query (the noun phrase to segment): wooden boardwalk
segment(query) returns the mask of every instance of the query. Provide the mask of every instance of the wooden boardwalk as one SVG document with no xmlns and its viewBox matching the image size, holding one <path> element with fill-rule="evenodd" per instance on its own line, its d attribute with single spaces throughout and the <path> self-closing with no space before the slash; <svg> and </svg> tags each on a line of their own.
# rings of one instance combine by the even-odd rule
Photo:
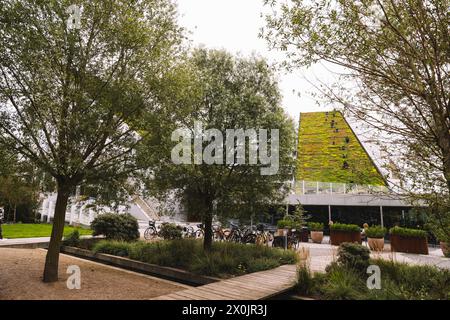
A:
<svg viewBox="0 0 450 320">
<path fill-rule="evenodd" d="M 153 300 L 257 300 L 266 299 L 289 290 L 295 285 L 296 279 L 296 265 L 284 265 L 277 268 L 270 270 L 253 273 L 225 280 L 220 281 L 210 284 L 184 290 L 178 291 L 174 293 L 157 297 Z"/>
</svg>

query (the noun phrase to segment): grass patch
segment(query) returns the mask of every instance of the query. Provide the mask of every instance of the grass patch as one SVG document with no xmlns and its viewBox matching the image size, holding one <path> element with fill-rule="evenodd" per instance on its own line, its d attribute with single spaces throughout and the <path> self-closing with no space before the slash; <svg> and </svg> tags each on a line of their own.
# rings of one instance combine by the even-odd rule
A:
<svg viewBox="0 0 450 320">
<path fill-rule="evenodd" d="M 4 238 L 12 239 L 19 238 L 45 237 L 51 236 L 52 224 L 22 224 L 6 224 L 2 225 L 3 235 Z M 77 228 L 80 234 L 81 235 L 89 235 L 93 232 L 89 229 L 69 227 L 71 226 L 64 226 L 64 236 L 67 236 Z"/>
<path fill-rule="evenodd" d="M 263 246 L 251 245 L 223 242 L 217 242 L 213 243 L 211 252 L 207 253 L 203 250 L 202 241 L 190 239 L 179 239 L 181 240 L 161 241 L 149 243 L 139 241 L 137 242 L 100 241 L 94 246 L 93 251 L 97 253 L 104 253 L 129 257 L 131 259 L 162 266 L 173 267 L 183 269 L 198 274 L 221 277 L 224 278 L 235 275 L 242 275 L 248 273 L 271 269 L 284 264 L 296 264 L 297 258 L 294 252 L 275 248 L 271 248 Z"/>
</svg>

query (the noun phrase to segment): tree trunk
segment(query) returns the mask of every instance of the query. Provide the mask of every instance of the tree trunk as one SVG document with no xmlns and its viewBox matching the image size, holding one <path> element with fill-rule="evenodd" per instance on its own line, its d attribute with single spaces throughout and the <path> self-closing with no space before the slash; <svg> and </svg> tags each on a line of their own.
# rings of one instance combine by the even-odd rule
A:
<svg viewBox="0 0 450 320">
<path fill-rule="evenodd" d="M 17 210 L 17 206 L 15 203 L 14 207 L 13 216 L 13 222 L 16 223 L 16 216 Z"/>
<path fill-rule="evenodd" d="M 203 221 L 205 230 L 204 235 L 204 242 L 203 246 L 205 251 L 211 251 L 213 234 L 212 233 L 212 211 L 208 211 L 204 216 Z"/>
<path fill-rule="evenodd" d="M 57 198 L 55 208 L 52 231 L 49 246 L 46 257 L 43 279 L 44 282 L 54 282 L 58 280 L 58 271 L 59 259 L 60 247 L 63 235 L 64 228 L 65 222 L 65 217 L 68 200 L 70 193 L 70 187 L 62 183 L 58 183 L 57 194 Z"/>
</svg>

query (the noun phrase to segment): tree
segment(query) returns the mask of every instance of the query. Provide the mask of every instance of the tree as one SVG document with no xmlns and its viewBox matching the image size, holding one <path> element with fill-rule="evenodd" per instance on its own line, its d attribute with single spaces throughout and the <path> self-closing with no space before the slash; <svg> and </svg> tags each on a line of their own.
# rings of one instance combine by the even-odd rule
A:
<svg viewBox="0 0 450 320">
<path fill-rule="evenodd" d="M 446 0 L 402 0 L 398 1 L 382 0 L 332 0 L 306 1 L 297 0 L 277 6 L 277 1 L 266 1 L 267 5 L 273 6 L 275 12 L 267 17 L 267 25 L 262 34 L 271 46 L 286 51 L 288 66 L 309 66 L 320 61 L 339 66 L 338 82 L 332 85 L 319 84 L 320 91 L 336 105 L 340 103 L 351 116 L 375 129 L 374 141 L 378 138 L 387 155 L 392 160 L 386 165 L 402 183 L 398 186 L 414 199 L 436 208 L 446 203 L 440 214 L 449 215 L 450 173 L 450 81 L 449 75 L 450 57 L 449 17 L 448 13 L 450 2 Z M 436 200 L 441 204 L 436 206 Z"/>
<path fill-rule="evenodd" d="M 180 40 L 181 30 L 177 27 L 175 7 L 170 0 L 112 1 L 39 1 L 26 0 L 5 2 L 0 8 L 0 142 L 3 146 L 19 154 L 55 179 L 57 187 L 57 197 L 53 225 L 43 278 L 45 282 L 57 281 L 59 253 L 68 198 L 76 186 L 82 184 L 103 184 L 109 187 L 121 185 L 137 168 L 133 154 L 134 147 L 142 140 L 134 131 L 134 119 L 152 107 L 152 91 L 150 78 L 158 79 L 161 73 L 170 63 L 169 57 L 175 54 Z"/>
<path fill-rule="evenodd" d="M 5 207 L 5 221 L 17 222 L 17 209 L 19 206 L 19 217 L 20 221 L 34 221 L 35 217 L 34 215 L 38 202 L 39 184 L 39 180 L 36 173 L 36 169 L 33 165 L 22 160 L 22 162 L 16 154 L 7 153 L 8 150 L 2 149 L 0 152 L 0 207 Z"/>
<path fill-rule="evenodd" d="M 165 113 L 160 115 L 157 121 L 149 121 L 152 131 L 140 153 L 140 157 L 149 165 L 150 173 L 146 183 L 150 194 L 166 200 L 168 195 L 180 201 L 189 212 L 203 221 L 205 229 L 204 246 L 205 250 L 210 250 L 212 239 L 212 221 L 214 216 L 220 219 L 228 217 L 249 217 L 271 203 L 278 203 L 283 200 L 287 189 L 285 182 L 292 179 L 293 170 L 294 132 L 292 120 L 287 117 L 280 106 L 280 95 L 273 71 L 264 60 L 256 57 L 247 58 L 235 57 L 223 51 L 196 49 L 168 78 L 172 84 L 164 86 L 180 88 L 175 92 L 161 92 L 160 99 L 161 103 L 172 106 Z M 257 134 L 259 155 L 261 158 L 265 151 L 262 143 L 263 135 L 259 129 L 268 129 L 267 136 L 272 156 L 279 153 L 279 169 L 273 174 L 266 175 L 262 174 L 268 165 L 260 162 L 250 165 L 250 143 L 244 154 L 223 145 L 228 141 L 227 129 L 254 129 Z M 232 138 L 230 143 L 242 145 L 255 139 L 240 140 Z M 276 150 L 276 138 L 274 129 L 279 129 L 279 148 Z M 187 161 L 176 164 L 174 157 L 180 156 Z M 177 135 L 183 132 L 189 137 Z M 158 122 L 158 126 L 152 122 Z"/>
</svg>

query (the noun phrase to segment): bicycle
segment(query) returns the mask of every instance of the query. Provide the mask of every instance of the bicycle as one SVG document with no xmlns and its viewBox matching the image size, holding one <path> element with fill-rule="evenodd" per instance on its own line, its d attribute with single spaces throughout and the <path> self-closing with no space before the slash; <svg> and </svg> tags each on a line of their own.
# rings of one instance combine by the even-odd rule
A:
<svg viewBox="0 0 450 320">
<path fill-rule="evenodd" d="M 265 226 L 261 224 L 259 224 L 256 228 L 256 239 L 255 244 L 260 245 L 269 245 L 272 241 L 272 244 L 274 240 L 274 236 L 273 232 L 266 230 L 265 231 Z"/>
<path fill-rule="evenodd" d="M 158 237 L 158 230 L 157 230 L 155 221 L 151 221 L 153 220 L 149 221 L 149 225 L 147 228 L 144 232 L 144 239 L 148 240 L 152 240 Z"/>
</svg>

